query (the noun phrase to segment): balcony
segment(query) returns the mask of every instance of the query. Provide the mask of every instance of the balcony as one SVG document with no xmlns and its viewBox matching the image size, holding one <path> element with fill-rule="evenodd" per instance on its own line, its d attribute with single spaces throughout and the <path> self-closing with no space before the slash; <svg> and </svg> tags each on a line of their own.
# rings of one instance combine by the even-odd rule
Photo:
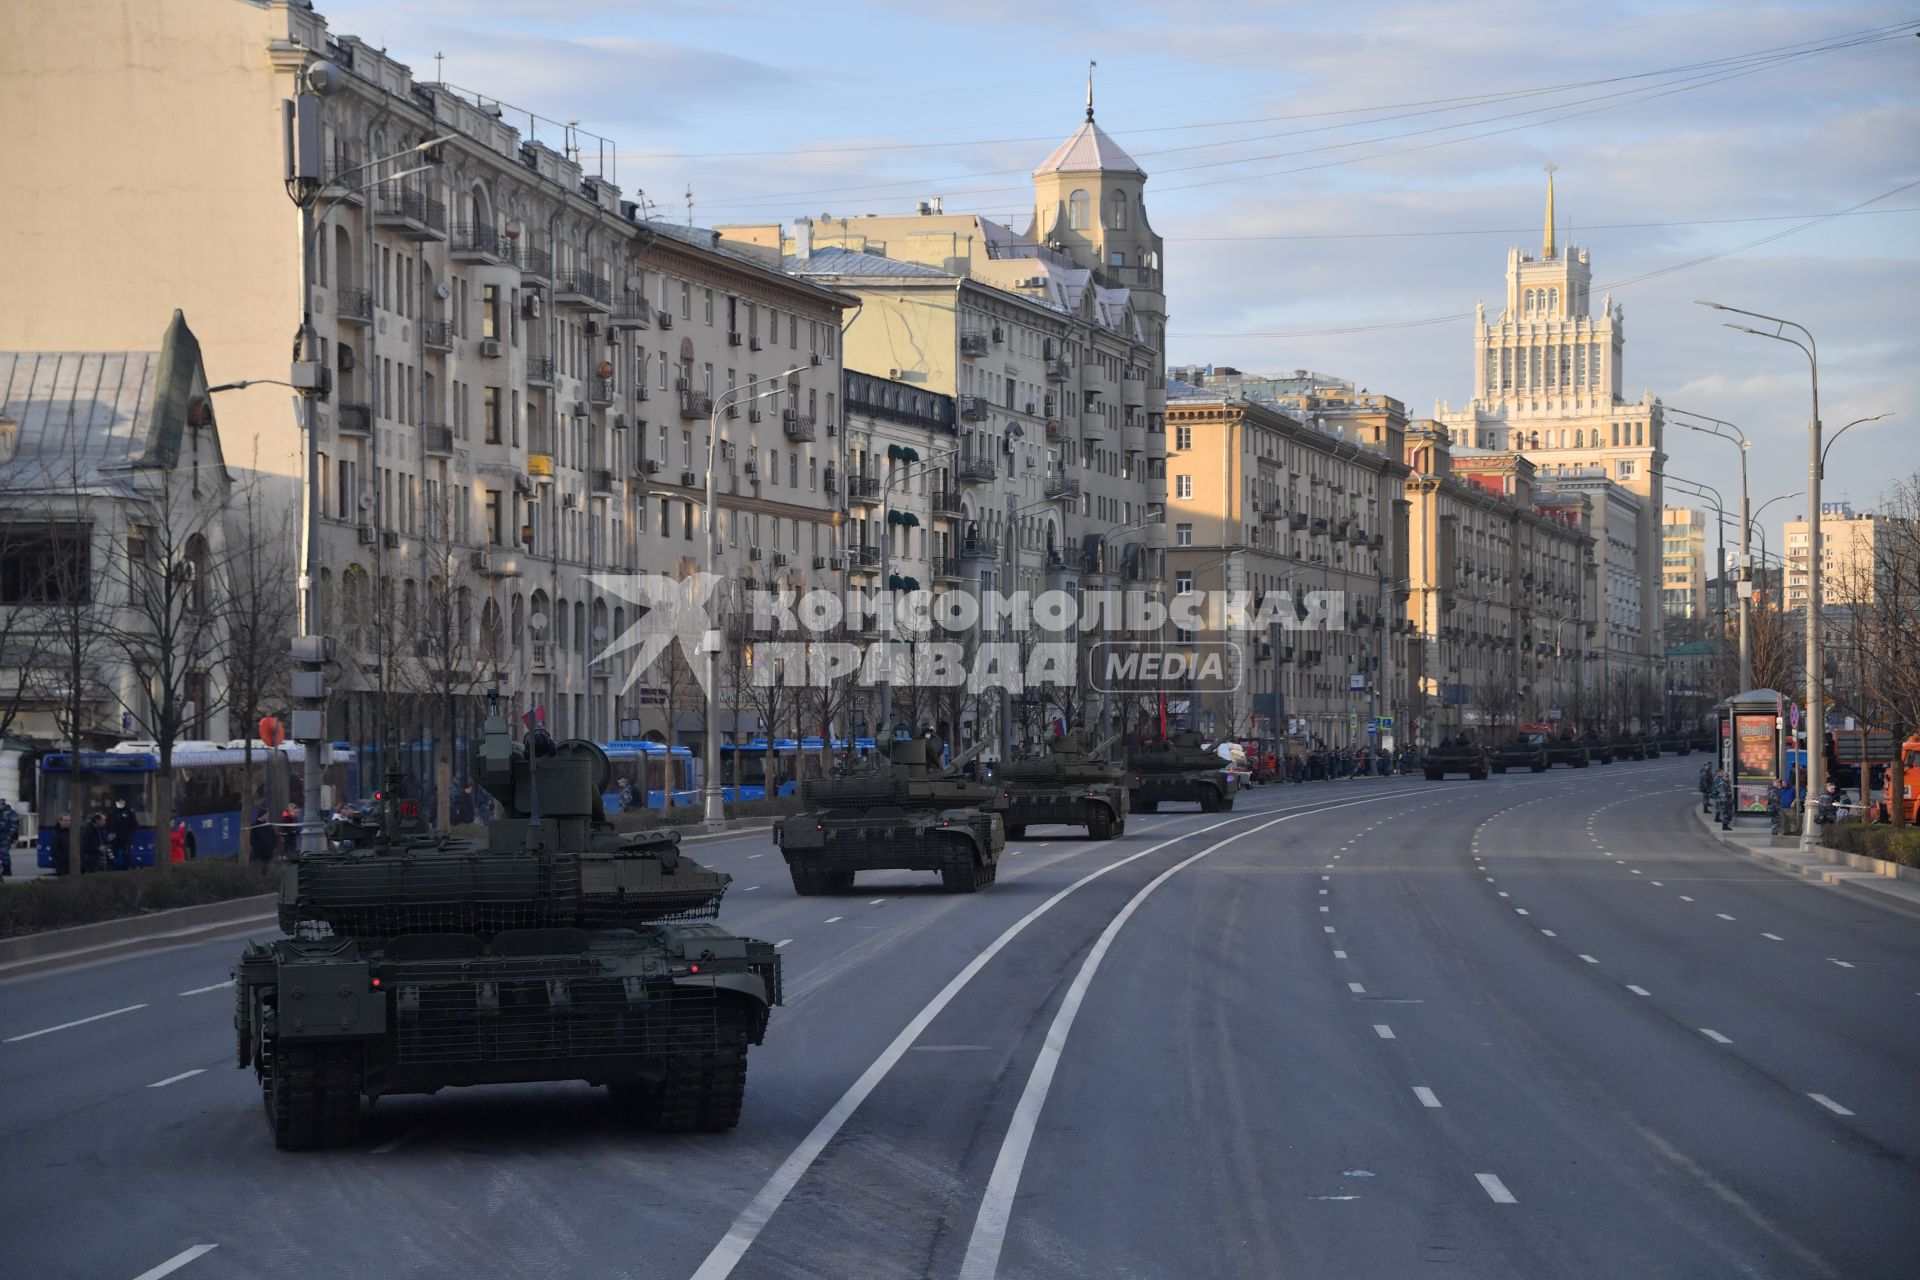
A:
<svg viewBox="0 0 1920 1280">
<path fill-rule="evenodd" d="M 1065 440 L 1067 436 L 1065 425 L 1058 421 L 1050 418 L 1046 423 L 1045 428 L 1046 438 L 1052 441 Z"/>
<path fill-rule="evenodd" d="M 340 324 L 370 325 L 373 320 L 374 305 L 371 292 L 363 288 L 343 288 L 336 289 L 334 296 L 336 317 Z"/>
<path fill-rule="evenodd" d="M 1258 504 L 1257 510 L 1259 518 L 1264 521 L 1279 522 L 1288 520 L 1290 513 L 1285 502 L 1277 499 L 1269 499 Z"/>
<path fill-rule="evenodd" d="M 428 455 L 451 456 L 454 451 L 454 441 L 452 428 L 449 424 L 429 422 L 421 425 L 420 430 L 423 446 Z"/>
<path fill-rule="evenodd" d="M 552 260 L 550 251 L 533 247 L 529 245 L 521 245 L 516 248 L 513 255 L 525 280 L 540 282 L 550 282 L 552 278 Z"/>
<path fill-rule="evenodd" d="M 1131 453 L 1144 453 L 1146 448 L 1146 431 L 1144 422 L 1137 416 L 1123 424 L 1121 431 L 1121 444 L 1123 451 Z"/>
<path fill-rule="evenodd" d="M 550 357 L 528 356 L 526 363 L 526 381 L 531 385 L 552 387 L 555 375 L 555 360 Z"/>
<path fill-rule="evenodd" d="M 1153 461 L 1164 462 L 1167 457 L 1166 433 L 1162 430 L 1154 430 L 1150 428 L 1146 433 L 1145 444 L 1145 453 L 1148 460 Z"/>
<path fill-rule="evenodd" d="M 1145 410 L 1145 379 L 1126 377 L 1122 380 L 1121 403 L 1127 408 Z"/>
<path fill-rule="evenodd" d="M 940 518 L 962 518 L 966 512 L 960 493 L 952 491 L 935 491 L 929 494 L 930 509 L 933 515 Z"/>
<path fill-rule="evenodd" d="M 816 424 L 815 416 L 811 414 L 803 414 L 793 409 L 783 410 L 783 426 L 785 437 L 789 442 L 811 442 L 815 440 Z"/>
<path fill-rule="evenodd" d="M 959 558 L 964 561 L 989 561 L 998 559 L 998 550 L 997 539 L 989 536 L 977 535 L 960 539 L 958 547 Z"/>
<path fill-rule="evenodd" d="M 612 496 L 616 489 L 616 479 L 614 471 L 605 467 L 594 467 L 589 472 L 589 485 L 593 493 L 605 496 Z"/>
<path fill-rule="evenodd" d="M 423 320 L 421 324 L 423 346 L 429 351 L 450 352 L 452 345 L 452 329 L 449 321 L 441 320 Z"/>
<path fill-rule="evenodd" d="M 963 570 L 958 558 L 951 556 L 935 556 L 932 562 L 932 576 L 937 579 L 959 582 L 968 581 L 968 576 Z"/>
<path fill-rule="evenodd" d="M 1058 473 L 1050 473 L 1045 479 L 1043 493 L 1047 499 L 1077 501 L 1080 494 L 1080 483 L 1078 479 Z"/>
<path fill-rule="evenodd" d="M 489 224 L 460 223 L 454 225 L 451 233 L 449 251 L 453 260 L 470 263 L 493 264 L 512 261 L 512 246 L 500 234 L 497 228 Z"/>
<path fill-rule="evenodd" d="M 372 411 L 369 403 L 342 400 L 336 407 L 337 423 L 337 435 L 369 437 L 372 429 Z"/>
<path fill-rule="evenodd" d="M 591 376 L 585 380 L 588 400 L 595 405 L 604 406 L 612 403 L 615 397 L 616 391 L 613 378 L 607 377 Z"/>
<path fill-rule="evenodd" d="M 848 560 L 850 570 L 854 572 L 873 573 L 878 571 L 882 557 L 881 547 L 875 546 L 857 546 L 849 549 Z"/>
<path fill-rule="evenodd" d="M 576 267 L 560 274 L 554 285 L 554 300 L 556 305 L 586 311 L 610 312 L 612 308 L 612 293 L 609 281 L 589 270 Z"/>
<path fill-rule="evenodd" d="M 954 464 L 956 477 L 963 483 L 989 483 L 997 479 L 997 466 L 994 458 L 989 455 L 973 455 L 969 454 L 958 457 Z"/>
<path fill-rule="evenodd" d="M 679 394 L 679 412 L 682 419 L 693 420 L 710 418 L 713 412 L 713 400 L 711 396 L 683 389 Z"/>
<path fill-rule="evenodd" d="M 653 326 L 653 311 L 650 302 L 643 296 L 623 291 L 613 307 L 610 323 L 614 330 L 647 330 Z"/>
<path fill-rule="evenodd" d="M 364 161 L 357 150 L 343 146 L 329 156 L 325 165 L 325 179 L 327 186 L 346 203 L 362 205 L 365 199 L 364 176 Z"/>
<path fill-rule="evenodd" d="M 1078 588 L 1081 570 L 1079 565 L 1057 555 L 1050 559 L 1045 568 L 1045 589 L 1050 591 L 1059 590 L 1071 592 Z"/>
<path fill-rule="evenodd" d="M 959 339 L 960 351 L 963 356 L 975 358 L 983 357 L 989 354 L 991 348 L 990 337 L 984 332 L 971 332 L 961 334 Z"/>
<path fill-rule="evenodd" d="M 961 418 L 974 421 L 983 420 L 988 416 L 989 406 L 986 398 L 975 395 L 962 395 L 959 399 L 959 410 Z"/>
<path fill-rule="evenodd" d="M 847 496 L 850 503 L 859 503 L 867 505 L 876 505 L 880 501 L 881 483 L 879 477 L 854 475 L 847 478 Z"/>
<path fill-rule="evenodd" d="M 1107 416 L 1103 411 L 1096 409 L 1088 409 L 1082 415 L 1082 433 L 1089 438 L 1103 438 L 1109 427 Z"/>
<path fill-rule="evenodd" d="M 1149 413 L 1164 414 L 1166 410 L 1166 393 L 1164 385 L 1150 386 L 1145 389 L 1145 408 Z"/>
<path fill-rule="evenodd" d="M 1063 359 L 1051 359 L 1046 360 L 1046 376 L 1049 381 L 1064 382 L 1070 378 L 1072 370 L 1071 364 Z"/>
<path fill-rule="evenodd" d="M 447 220 L 445 206 L 416 187 L 404 182 L 382 182 L 374 188 L 375 226 L 396 231 L 413 240 L 444 240 L 447 235 Z"/>
</svg>

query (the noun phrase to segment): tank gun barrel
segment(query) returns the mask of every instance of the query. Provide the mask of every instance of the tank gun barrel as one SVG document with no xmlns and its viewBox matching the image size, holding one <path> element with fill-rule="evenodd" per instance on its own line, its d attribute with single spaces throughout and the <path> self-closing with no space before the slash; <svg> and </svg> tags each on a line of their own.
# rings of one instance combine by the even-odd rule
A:
<svg viewBox="0 0 1920 1280">
<path fill-rule="evenodd" d="M 982 740 L 966 751 L 955 757 L 941 772 L 941 776 L 948 776 L 957 772 L 980 755 L 987 745 L 986 741 Z"/>
<path fill-rule="evenodd" d="M 1108 751 L 1118 743 L 1123 738 L 1123 733 L 1115 732 L 1095 745 L 1087 752 L 1088 758 L 1104 757 Z"/>
</svg>

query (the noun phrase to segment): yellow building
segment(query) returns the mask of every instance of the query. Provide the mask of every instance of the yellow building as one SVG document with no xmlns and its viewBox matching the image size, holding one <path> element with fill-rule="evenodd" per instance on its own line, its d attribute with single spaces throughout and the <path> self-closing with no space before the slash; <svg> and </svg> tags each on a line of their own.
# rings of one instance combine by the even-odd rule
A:
<svg viewBox="0 0 1920 1280">
<path fill-rule="evenodd" d="M 1662 547 L 1662 608 L 1669 632 L 1698 631 L 1708 623 L 1705 514 L 1692 509 L 1668 507 L 1663 510 Z"/>
<path fill-rule="evenodd" d="M 1853 511 L 1849 503 L 1824 503 L 1821 515 L 1821 606 L 1873 604 L 1877 594 L 1890 589 L 1889 572 L 1904 556 L 1887 556 L 1885 543 L 1897 518 Z M 1785 607 L 1791 610 L 1805 608 L 1808 594 L 1810 555 L 1810 524 L 1804 517 L 1785 522 Z M 1902 546 L 1909 545 L 1914 537 L 1910 529 L 1898 540 Z"/>
</svg>

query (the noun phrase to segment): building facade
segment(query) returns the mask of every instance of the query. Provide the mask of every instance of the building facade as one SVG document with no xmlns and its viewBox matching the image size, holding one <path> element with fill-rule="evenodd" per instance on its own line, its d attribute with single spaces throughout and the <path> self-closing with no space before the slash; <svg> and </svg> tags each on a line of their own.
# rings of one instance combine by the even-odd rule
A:
<svg viewBox="0 0 1920 1280">
<path fill-rule="evenodd" d="M 1860 606 L 1872 604 L 1880 594 L 1899 587 L 1894 580 L 1895 566 L 1909 559 L 1915 536 L 1909 521 L 1868 512 L 1855 513 L 1848 502 L 1822 504 L 1820 537 L 1821 606 Z M 1784 523 L 1786 609 L 1805 609 L 1808 597 L 1811 550 L 1810 522 L 1802 516 Z M 1904 551 L 1889 555 L 1887 541 L 1891 536 Z"/>
<path fill-rule="evenodd" d="M 1638 528 L 1631 541 L 1640 557 L 1631 571 L 1638 599 L 1631 612 L 1642 621 L 1639 631 L 1621 637 L 1616 659 L 1654 682 L 1665 653 L 1660 631 L 1663 574 L 1660 566 L 1664 414 L 1661 402 L 1649 391 L 1632 400 L 1626 398 L 1623 360 L 1626 331 L 1623 309 L 1607 294 L 1592 311 L 1590 258 L 1587 249 L 1558 241 L 1550 175 L 1542 246 L 1537 255 L 1509 249 L 1504 304 L 1490 317 L 1484 302 L 1476 307 L 1474 396 L 1463 409 L 1440 404 L 1435 413 L 1455 446 L 1522 453 L 1534 462 L 1543 488 L 1577 479 L 1583 492 L 1597 475 L 1634 494 Z M 1602 577 L 1614 575 L 1615 557 L 1602 557 Z M 1621 593 L 1609 584 L 1603 592 L 1610 601 Z"/>
<path fill-rule="evenodd" d="M 1224 644 L 1231 663 L 1222 680 L 1196 682 L 1191 722 L 1206 733 L 1291 747 L 1394 747 L 1410 689 L 1406 660 L 1409 626 L 1402 617 L 1406 534 L 1398 426 L 1365 443 L 1302 424 L 1273 406 L 1175 383 L 1168 401 L 1168 572 L 1173 598 L 1245 593 L 1256 608 L 1249 618 L 1213 617 L 1195 640 Z M 1267 599 L 1288 598 L 1290 616 L 1274 624 L 1259 617 Z"/>
<path fill-rule="evenodd" d="M 1690 631 L 1697 633 L 1711 624 L 1706 595 L 1707 570 L 1706 555 L 1706 522 L 1704 513 L 1688 508 L 1667 507 L 1662 510 L 1662 612 L 1667 633 L 1674 636 Z"/>
</svg>

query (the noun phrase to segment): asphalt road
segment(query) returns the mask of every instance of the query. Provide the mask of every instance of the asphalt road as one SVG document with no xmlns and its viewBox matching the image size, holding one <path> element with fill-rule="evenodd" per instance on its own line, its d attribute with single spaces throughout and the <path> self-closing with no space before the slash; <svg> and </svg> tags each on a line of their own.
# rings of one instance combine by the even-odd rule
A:
<svg viewBox="0 0 1920 1280">
<path fill-rule="evenodd" d="M 1098 843 L 1036 827 L 983 894 L 946 896 L 931 876 L 871 875 L 847 896 L 797 899 L 764 833 L 697 842 L 688 852 L 736 876 L 721 923 L 784 944 L 790 1000 L 753 1056 L 743 1124 L 727 1136 L 661 1137 L 627 1127 L 584 1084 L 471 1090 L 381 1101 L 358 1150 L 291 1156 L 273 1150 L 251 1074 L 234 1070 L 227 976 L 241 936 L 0 982 L 0 1275 L 140 1280 L 330 1275 L 398 1277 L 964 1277 L 1865 1277 L 1913 1275 L 1920 1241 L 1920 921 L 1747 861 L 1696 829 L 1693 758 L 1470 781 L 1391 780 L 1253 789 L 1231 814 L 1135 815 L 1123 840 Z"/>
</svg>

